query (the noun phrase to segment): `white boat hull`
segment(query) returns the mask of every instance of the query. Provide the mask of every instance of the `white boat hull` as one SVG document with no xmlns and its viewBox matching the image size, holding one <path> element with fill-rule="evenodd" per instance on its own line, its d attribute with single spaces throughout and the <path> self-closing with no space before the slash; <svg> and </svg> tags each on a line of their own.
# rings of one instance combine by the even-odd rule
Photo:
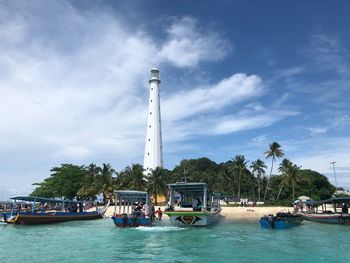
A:
<svg viewBox="0 0 350 263">
<path fill-rule="evenodd" d="M 200 212 L 192 211 L 165 211 L 164 214 L 168 215 L 172 224 L 176 226 L 182 227 L 187 226 L 207 226 L 212 224 L 218 221 L 220 217 L 220 215 L 221 209 L 213 213 L 205 211 L 198 211 Z"/>
</svg>

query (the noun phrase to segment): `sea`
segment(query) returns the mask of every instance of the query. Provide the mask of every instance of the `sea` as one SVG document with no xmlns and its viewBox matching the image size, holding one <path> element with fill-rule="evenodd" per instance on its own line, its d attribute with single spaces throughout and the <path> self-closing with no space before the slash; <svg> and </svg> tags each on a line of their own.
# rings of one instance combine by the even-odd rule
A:
<svg viewBox="0 0 350 263">
<path fill-rule="evenodd" d="M 262 229 L 257 221 L 231 221 L 224 218 L 216 224 L 209 227 L 193 228 L 182 228 L 172 226 L 167 218 L 159 222 L 153 227 L 146 227 L 122 229 L 115 227 L 110 218 L 90 221 L 76 221 L 47 225 L 27 226 L 0 224 L 0 249 L 1 253 L 0 262 L 58 262 L 62 263 L 69 262 L 194 262 L 326 262 L 350 262 L 349 254 L 350 244 L 350 226 L 321 224 L 306 221 L 300 226 L 294 228 L 282 230 Z"/>
</svg>

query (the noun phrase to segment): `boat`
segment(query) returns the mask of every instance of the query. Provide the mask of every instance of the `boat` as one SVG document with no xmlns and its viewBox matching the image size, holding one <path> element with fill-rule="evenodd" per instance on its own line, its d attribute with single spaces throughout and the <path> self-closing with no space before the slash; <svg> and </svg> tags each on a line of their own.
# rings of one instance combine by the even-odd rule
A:
<svg viewBox="0 0 350 263">
<path fill-rule="evenodd" d="M 11 198 L 14 201 L 11 213 L 6 219 L 7 224 L 33 225 L 36 224 L 46 224 L 63 222 L 77 220 L 90 220 L 103 218 L 105 212 L 107 208 L 102 209 L 98 209 L 96 205 L 96 211 L 90 211 L 93 205 L 92 202 L 88 202 L 69 200 L 37 197 L 25 196 L 19 196 Z M 17 202 L 20 201 L 25 202 L 25 204 Z M 89 208 L 89 212 L 85 210 Z"/>
<path fill-rule="evenodd" d="M 259 221 L 261 227 L 269 229 L 284 229 L 302 225 L 303 219 L 303 218 L 301 214 L 295 214 L 288 212 L 289 213 L 281 212 L 280 212 L 275 215 L 271 215 L 273 214 L 263 216 Z"/>
<path fill-rule="evenodd" d="M 6 223 L 6 219 L 11 215 L 11 211 L 13 204 L 13 202 L 11 201 L 0 201 L 0 224 L 4 223 L 5 225 Z"/>
<path fill-rule="evenodd" d="M 115 205 L 114 214 L 112 217 L 114 224 L 118 227 L 132 227 L 147 226 L 151 226 L 152 222 L 150 214 L 150 200 L 149 196 L 147 192 L 132 190 L 116 190 L 115 193 Z"/>
<path fill-rule="evenodd" d="M 176 182 L 178 183 L 168 184 L 170 194 L 169 199 L 169 207 L 163 212 L 169 217 L 172 224 L 176 226 L 207 226 L 217 222 L 220 217 L 221 210 L 220 201 L 220 194 L 210 194 L 207 183 L 193 182 Z M 179 196 L 179 201 L 174 197 Z"/>
<path fill-rule="evenodd" d="M 336 197 L 325 200 L 321 201 L 306 201 L 302 203 L 306 208 L 306 210 L 302 209 L 301 213 L 304 219 L 315 222 L 331 224 L 339 224 L 350 225 L 350 215 L 348 210 L 350 203 L 350 197 Z"/>
</svg>

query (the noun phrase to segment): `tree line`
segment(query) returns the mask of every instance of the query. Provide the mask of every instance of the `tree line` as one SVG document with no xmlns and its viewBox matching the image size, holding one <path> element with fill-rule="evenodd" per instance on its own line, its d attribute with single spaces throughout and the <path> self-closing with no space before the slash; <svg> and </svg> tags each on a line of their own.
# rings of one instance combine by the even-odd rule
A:
<svg viewBox="0 0 350 263">
<path fill-rule="evenodd" d="M 156 204 L 158 196 L 167 196 L 167 184 L 180 181 L 197 182 L 206 182 L 212 191 L 219 192 L 228 198 L 248 198 L 269 203 L 282 204 L 288 204 L 298 196 L 306 195 L 316 200 L 328 199 L 334 193 L 335 187 L 331 185 L 326 177 L 312 170 L 303 169 L 285 158 L 281 162 L 278 168 L 278 174 L 273 174 L 273 168 L 277 159 L 284 157 L 284 153 L 279 143 L 273 141 L 265 153 L 265 159 L 271 159 L 269 174 L 266 174 L 267 166 L 263 160 L 259 159 L 249 162 L 244 155 L 237 155 L 225 162 L 217 163 L 205 157 L 196 159 L 183 160 L 172 170 L 158 167 L 145 177 L 142 165 L 138 164 L 133 164 L 118 172 L 113 169 L 110 164 L 104 164 L 100 167 L 93 163 L 87 166 L 83 165 L 65 164 L 51 169 L 51 175 L 42 182 L 34 184 L 36 187 L 31 196 L 52 197 L 87 199 L 94 199 L 97 195 L 102 194 L 105 200 L 112 199 L 114 190 L 123 190 L 127 189 L 147 191 L 154 197 Z"/>
</svg>

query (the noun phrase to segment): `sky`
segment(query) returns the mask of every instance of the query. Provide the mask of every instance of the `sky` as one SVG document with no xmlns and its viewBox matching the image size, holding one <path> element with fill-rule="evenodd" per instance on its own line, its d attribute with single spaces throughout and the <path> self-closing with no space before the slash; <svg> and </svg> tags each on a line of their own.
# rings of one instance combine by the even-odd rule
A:
<svg viewBox="0 0 350 263">
<path fill-rule="evenodd" d="M 148 101 L 148 82 L 151 67 L 159 68 L 162 82 L 160 88 L 164 158 L 165 168 L 172 169 L 184 159 L 207 157 L 218 163 L 227 161 L 240 153 L 251 162 L 261 157 L 270 167 L 270 160 L 265 160 L 264 152 L 273 141 L 280 143 L 288 159 L 305 169 L 313 169 L 327 176 L 332 184 L 336 184 L 331 162 L 335 161 L 337 185 L 350 189 L 350 30 L 350 1 L 280 1 L 226 0 L 212 1 L 178 0 L 174 1 L 148 0 L 110 1 L 56 0 L 10 1 L 0 0 L 0 199 L 6 199 L 12 195 L 29 194 L 33 189 L 32 183 L 40 182 L 50 175 L 50 169 L 63 163 L 71 163 L 81 165 L 109 163 L 118 171 L 133 163 L 143 163 Z"/>
</svg>

